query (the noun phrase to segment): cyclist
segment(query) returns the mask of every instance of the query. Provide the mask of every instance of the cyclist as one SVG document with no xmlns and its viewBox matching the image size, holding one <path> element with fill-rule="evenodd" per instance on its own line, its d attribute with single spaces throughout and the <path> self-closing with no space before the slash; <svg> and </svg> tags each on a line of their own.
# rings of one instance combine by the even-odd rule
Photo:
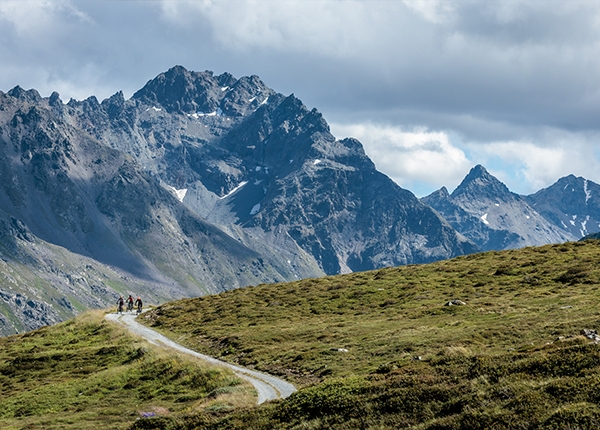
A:
<svg viewBox="0 0 600 430">
<path fill-rule="evenodd" d="M 118 301 L 117 299 L 118 311 L 116 312 L 121 313 L 123 312 L 124 300 L 122 296 L 119 296 L 119 297 Z"/>
<path fill-rule="evenodd" d="M 134 304 L 137 308 L 137 314 L 140 314 L 142 311 L 143 304 L 142 303 L 141 297 L 138 297 Z"/>
<path fill-rule="evenodd" d="M 132 312 L 133 311 L 134 301 L 132 296 L 130 294 L 127 300 L 127 308 L 128 312 Z"/>
</svg>

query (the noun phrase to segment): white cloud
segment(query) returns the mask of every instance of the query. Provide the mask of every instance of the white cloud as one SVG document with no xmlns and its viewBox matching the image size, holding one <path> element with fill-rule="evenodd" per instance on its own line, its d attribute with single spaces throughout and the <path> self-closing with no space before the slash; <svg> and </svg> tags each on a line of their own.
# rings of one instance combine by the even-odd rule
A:
<svg viewBox="0 0 600 430">
<path fill-rule="evenodd" d="M 510 140 L 479 142 L 465 142 L 457 135 L 448 131 L 433 131 L 423 127 L 409 129 L 401 127 L 366 122 L 353 124 L 332 123 L 330 129 L 337 138 L 354 137 L 362 142 L 368 155 L 380 170 L 401 186 L 410 190 L 419 196 L 424 196 L 445 185 L 451 193 L 474 165 L 481 164 L 500 180 L 506 184 L 511 191 L 524 195 L 530 194 L 551 185 L 560 178 L 572 174 L 600 183 L 600 149 L 597 144 L 600 140 L 600 132 L 577 133 L 553 128 L 539 129 L 522 133 L 529 135 L 523 140 Z"/>
<path fill-rule="evenodd" d="M 0 4 L 0 56 L 3 60 L 3 65 L 0 71 L 1 90 L 7 90 L 18 84 L 26 89 L 34 88 L 46 97 L 53 91 L 59 91 L 63 96 L 80 98 L 89 96 L 100 87 L 96 78 L 100 72 L 98 66 L 92 64 L 90 57 L 95 54 L 94 47 L 87 43 L 92 38 L 88 36 L 98 29 L 94 20 L 86 13 L 80 9 L 71 0 L 38 0 L 24 1 L 2 0 Z"/>
<path fill-rule="evenodd" d="M 285 93 L 293 92 L 310 107 L 317 107 L 341 134 L 359 137 L 379 168 L 407 188 L 421 195 L 445 184 L 451 191 L 474 164 L 481 163 L 517 192 L 532 191 L 570 172 L 598 182 L 597 137 L 581 130 L 600 130 L 600 55 L 600 2 L 585 0 L 465 0 L 450 2 L 443 0 L 183 0 L 171 1 L 0 0 L 0 89 L 6 91 L 16 85 L 38 89 L 43 96 L 57 89 L 65 101 L 71 96 L 79 99 L 95 94 L 100 100 L 122 89 L 127 97 L 156 75 L 179 63 L 191 70 L 227 71 L 239 77 L 257 73 L 268 86 Z"/>
<path fill-rule="evenodd" d="M 363 143 L 365 150 L 380 171 L 391 177 L 395 182 L 419 195 L 423 195 L 422 190 L 432 191 L 441 187 L 459 183 L 472 165 L 461 149 L 453 145 L 447 133 L 438 131 L 430 131 L 425 128 L 420 128 L 408 130 L 399 127 L 369 123 L 361 124 L 331 124 L 331 129 L 336 138 L 347 137 L 355 137 Z"/>
<path fill-rule="evenodd" d="M 60 23 L 64 24 L 71 21 L 81 22 L 92 24 L 93 20 L 86 14 L 77 8 L 68 0 L 36 0 L 26 1 L 4 0 L 0 2 L 0 20 L 10 24 L 14 29 L 18 36 L 24 38 L 52 38 L 61 28 Z"/>
<path fill-rule="evenodd" d="M 271 1 L 249 0 L 245 1 L 231 0 L 209 1 L 182 0 L 177 2 L 162 0 L 162 10 L 164 19 L 176 26 L 193 27 L 198 16 L 212 27 L 213 39 L 223 47 L 237 52 L 252 49 L 308 53 L 312 55 L 326 55 L 336 57 L 354 57 L 360 53 L 371 53 L 374 46 L 388 44 L 387 38 L 380 38 L 382 30 L 374 31 L 382 26 L 389 30 L 394 24 L 392 17 L 397 14 L 399 7 L 392 2 L 332 1 L 309 1 L 301 0 Z"/>
<path fill-rule="evenodd" d="M 33 36 L 46 29 L 52 21 L 52 16 L 55 9 L 55 3 L 48 0 L 29 2 L 15 1 L 6 1 L 0 2 L 0 19 L 12 26 L 18 35 L 22 37 L 27 36 Z"/>
<path fill-rule="evenodd" d="M 512 190 L 520 194 L 530 194 L 551 185 L 560 178 L 572 174 L 600 183 L 600 160 L 597 143 L 600 138 L 600 133 L 576 133 L 555 129 L 545 129 L 538 132 L 534 138 L 521 141 L 503 141 L 464 145 L 471 157 L 484 166 L 494 166 L 490 170 Z"/>
<path fill-rule="evenodd" d="M 403 0 L 403 2 L 408 8 L 416 13 L 429 22 L 438 24 L 445 22 L 454 11 L 453 5 L 449 2 L 442 0 Z"/>
</svg>

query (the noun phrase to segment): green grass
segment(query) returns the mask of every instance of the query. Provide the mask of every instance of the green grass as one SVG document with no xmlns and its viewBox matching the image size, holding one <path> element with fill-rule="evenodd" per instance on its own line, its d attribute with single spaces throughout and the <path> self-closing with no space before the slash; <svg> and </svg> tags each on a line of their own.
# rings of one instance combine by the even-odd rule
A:
<svg viewBox="0 0 600 430">
<path fill-rule="evenodd" d="M 0 428 L 87 429 L 95 428 L 164 429 L 387 429 L 407 428 L 418 430 L 503 429 L 600 429 L 600 346 L 579 334 L 583 328 L 600 329 L 600 242 L 593 241 L 472 255 L 426 265 L 416 265 L 274 285 L 261 285 L 205 297 L 168 303 L 144 315 L 142 321 L 195 350 L 284 377 L 300 387 L 289 399 L 255 407 L 251 389 L 228 372 L 199 365 L 185 358 L 159 351 L 129 336 L 122 328 L 102 320 L 100 313 L 90 313 L 65 323 L 21 335 L 0 339 Z M 453 298 L 466 302 L 465 306 L 444 306 Z M 144 412 L 156 412 L 157 418 L 139 419 Z"/>
<path fill-rule="evenodd" d="M 168 416 L 182 412 L 189 413 L 217 407 L 231 408 L 251 405 L 255 400 L 251 389 L 229 371 L 208 367 L 176 354 L 160 350 L 132 337 L 121 327 L 103 320 L 102 312 L 89 312 L 70 321 L 24 334 L 0 339 L 0 429 L 40 428 L 44 429 L 126 429 L 145 413 Z"/>
<path fill-rule="evenodd" d="M 250 411 L 240 411 L 214 421 L 191 415 L 171 428 L 413 428 L 417 429 L 518 428 L 600 428 L 600 353 L 598 346 L 578 335 L 582 329 L 600 327 L 600 242 L 593 241 L 472 255 L 426 265 L 417 265 L 274 285 L 262 285 L 200 298 L 169 303 L 144 316 L 147 324 L 201 352 L 282 376 L 303 388 L 288 400 Z M 451 299 L 464 300 L 465 306 L 444 306 Z"/>
</svg>

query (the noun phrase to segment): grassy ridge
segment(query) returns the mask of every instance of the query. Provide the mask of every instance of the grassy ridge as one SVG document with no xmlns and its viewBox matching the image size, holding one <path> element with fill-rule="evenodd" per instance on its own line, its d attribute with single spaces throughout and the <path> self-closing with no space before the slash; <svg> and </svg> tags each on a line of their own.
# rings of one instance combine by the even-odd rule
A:
<svg viewBox="0 0 600 430">
<path fill-rule="evenodd" d="M 600 242 L 584 242 L 472 255 L 427 265 L 410 266 L 275 285 L 265 285 L 167 304 L 146 316 L 146 323 L 199 351 L 286 377 L 304 388 L 285 402 L 227 416 L 224 420 L 206 422 L 190 416 L 188 422 L 172 428 L 398 428 L 441 429 L 480 428 L 600 428 L 600 352 L 597 345 L 578 335 L 583 328 L 595 329 L 600 326 Z M 466 302 L 464 306 L 444 306 L 453 298 Z"/>
<path fill-rule="evenodd" d="M 144 414 L 168 415 L 175 413 L 213 410 L 251 405 L 255 401 L 251 389 L 230 372 L 201 365 L 184 357 L 160 351 L 130 336 L 123 328 L 105 321 L 101 312 L 90 312 L 70 321 L 24 334 L 0 339 L 0 429 L 38 428 L 43 429 L 126 429 Z"/>
</svg>

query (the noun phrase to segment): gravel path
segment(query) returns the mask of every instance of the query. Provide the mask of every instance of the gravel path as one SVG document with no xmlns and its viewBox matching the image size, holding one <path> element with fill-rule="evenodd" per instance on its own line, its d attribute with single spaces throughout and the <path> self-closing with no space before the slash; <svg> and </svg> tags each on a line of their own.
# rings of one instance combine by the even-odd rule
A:
<svg viewBox="0 0 600 430">
<path fill-rule="evenodd" d="M 174 342 L 161 334 L 137 322 L 135 314 L 118 314 L 112 313 L 105 315 L 105 319 L 119 323 L 125 326 L 132 332 L 140 336 L 152 344 L 164 347 L 169 347 L 182 352 L 193 356 L 212 364 L 226 367 L 232 369 L 237 376 L 251 383 L 255 388 L 258 394 L 258 405 L 267 401 L 288 397 L 297 390 L 293 385 L 285 381 L 274 376 L 227 363 L 212 357 L 198 353 Z"/>
</svg>

